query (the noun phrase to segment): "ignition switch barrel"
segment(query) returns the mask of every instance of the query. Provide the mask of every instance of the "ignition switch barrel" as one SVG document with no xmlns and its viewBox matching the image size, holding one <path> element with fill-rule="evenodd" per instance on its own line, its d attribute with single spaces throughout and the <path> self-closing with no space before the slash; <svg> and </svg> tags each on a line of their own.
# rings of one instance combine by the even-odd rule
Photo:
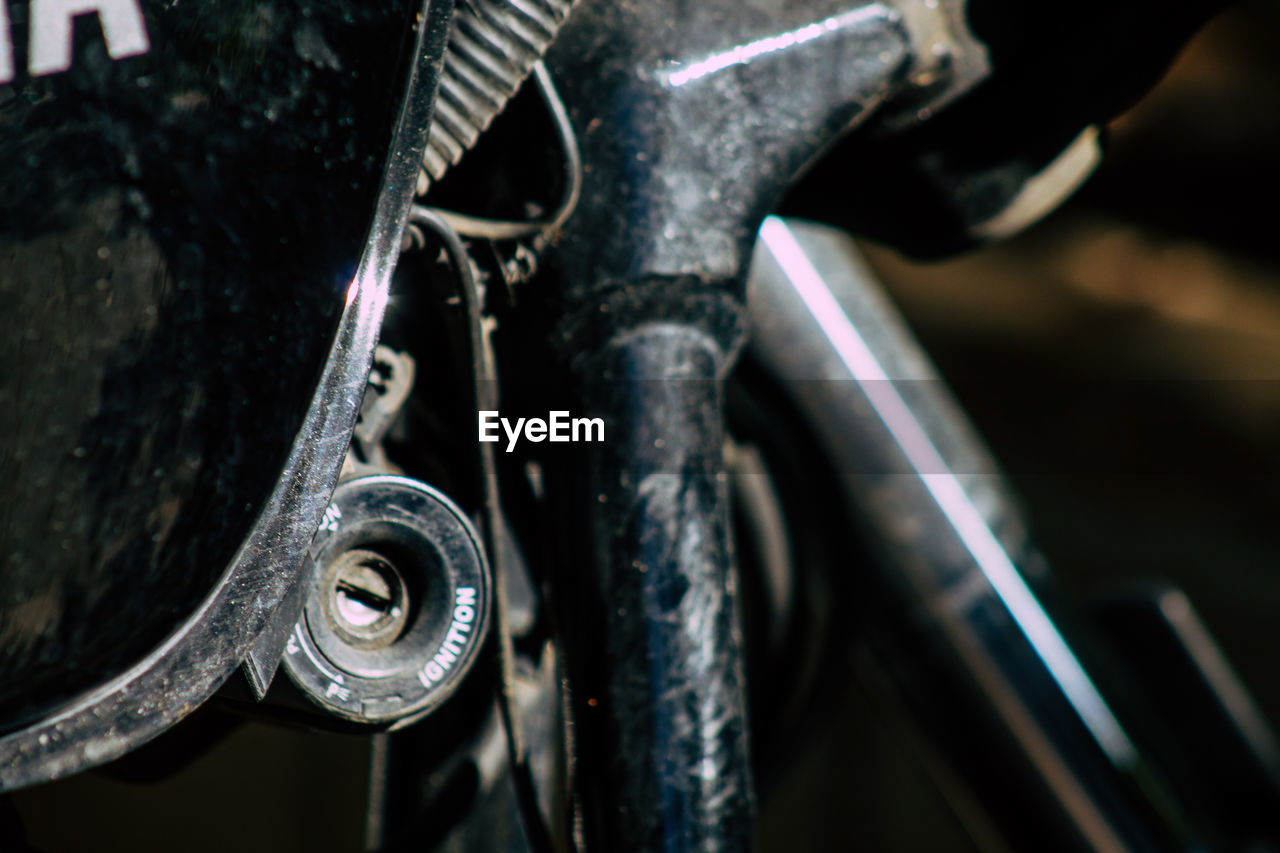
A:
<svg viewBox="0 0 1280 853">
<path fill-rule="evenodd" d="M 309 700 L 345 721 L 383 725 L 400 724 L 422 717 L 450 696 L 474 663 L 485 636 L 489 606 L 490 574 L 477 534 L 461 509 L 437 490 L 405 477 L 381 475 L 357 478 L 339 486 L 311 549 L 315 571 L 299 618 L 284 650 L 283 669 Z"/>
</svg>

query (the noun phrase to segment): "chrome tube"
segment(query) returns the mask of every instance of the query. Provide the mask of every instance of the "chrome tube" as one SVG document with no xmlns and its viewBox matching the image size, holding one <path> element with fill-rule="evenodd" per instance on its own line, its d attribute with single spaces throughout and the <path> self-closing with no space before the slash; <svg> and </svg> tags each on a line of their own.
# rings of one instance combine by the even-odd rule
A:
<svg viewBox="0 0 1280 853">
<path fill-rule="evenodd" d="M 896 692 L 930 740 L 974 794 L 967 804 L 980 809 L 1012 849 L 1185 850 L 1177 820 L 1154 805 L 1165 801 L 1120 722 L 1047 609 L 1025 569 L 1034 556 L 993 461 L 846 235 L 828 228 L 771 218 L 761 227 L 749 287 L 753 358 L 778 382 L 815 434 L 875 560 L 870 566 L 848 566 L 874 600 L 870 641 Z"/>
</svg>

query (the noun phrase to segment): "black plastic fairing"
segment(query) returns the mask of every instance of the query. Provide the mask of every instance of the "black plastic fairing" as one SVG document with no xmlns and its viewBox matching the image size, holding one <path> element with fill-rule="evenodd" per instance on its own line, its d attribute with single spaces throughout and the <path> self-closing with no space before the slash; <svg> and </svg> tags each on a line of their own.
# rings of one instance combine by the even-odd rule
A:
<svg viewBox="0 0 1280 853">
<path fill-rule="evenodd" d="M 0 89 L 0 302 L 0 539 L 0 730 L 12 730 L 123 674 L 191 617 L 228 569 L 264 512 L 304 421 L 364 252 L 413 60 L 419 3 L 360 4 L 341 0 L 241 0 L 199 4 L 103 0 L 97 13 L 75 17 L 69 68 L 35 76 L 26 34 L 41 25 L 24 6 L 11 6 L 14 78 Z M 112 59 L 129 32 L 128 7 L 141 11 L 146 51 Z M 47 21 L 57 2 L 39 6 Z"/>
</svg>

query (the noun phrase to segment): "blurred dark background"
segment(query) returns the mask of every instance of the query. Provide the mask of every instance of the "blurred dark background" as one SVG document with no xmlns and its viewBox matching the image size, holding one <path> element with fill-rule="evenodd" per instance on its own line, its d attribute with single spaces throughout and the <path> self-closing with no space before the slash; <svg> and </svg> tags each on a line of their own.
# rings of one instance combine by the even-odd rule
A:
<svg viewBox="0 0 1280 853">
<path fill-rule="evenodd" d="M 943 262 L 916 263 L 876 245 L 863 246 L 888 290 L 989 445 L 1022 501 L 1022 510 L 1069 601 L 1080 606 L 1137 583 L 1162 580 L 1184 589 L 1274 727 L 1280 720 L 1280 247 L 1275 209 L 1280 185 L 1280 3 L 1246 1 L 1218 17 L 1187 46 L 1156 89 L 1107 127 L 1107 158 L 1090 183 L 1061 209 L 1017 238 Z M 843 700 L 840 724 L 825 732 L 763 806 L 765 850 L 972 850 L 939 790 L 948 783 L 925 771 L 897 717 L 854 678 Z"/>
<path fill-rule="evenodd" d="M 1280 651 L 1280 248 L 1276 210 L 1280 188 L 1280 5 L 1251 1 L 1219 17 L 1190 44 L 1158 88 L 1110 126 L 1106 161 L 1087 187 L 1055 214 L 1014 240 L 943 263 L 913 264 L 873 245 L 866 248 L 888 289 L 1011 478 L 1040 546 L 1069 592 L 1082 599 L 1128 579 L 1167 579 L 1186 590 L 1273 721 L 1280 721 L 1280 680 L 1274 677 Z"/>
</svg>

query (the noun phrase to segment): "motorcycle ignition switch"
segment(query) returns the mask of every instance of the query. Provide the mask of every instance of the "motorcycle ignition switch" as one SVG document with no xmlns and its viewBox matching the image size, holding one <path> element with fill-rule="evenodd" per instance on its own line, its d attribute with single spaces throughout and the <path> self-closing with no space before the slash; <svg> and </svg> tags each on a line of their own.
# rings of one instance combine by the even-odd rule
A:
<svg viewBox="0 0 1280 853">
<path fill-rule="evenodd" d="M 339 486 L 310 550 L 316 568 L 299 618 L 288 640 L 282 665 L 291 680 L 311 701 L 344 720 L 384 725 L 421 717 L 450 696 L 474 662 L 485 635 L 488 610 L 489 578 L 478 535 L 460 508 L 437 490 L 401 476 L 358 477 Z"/>
</svg>

